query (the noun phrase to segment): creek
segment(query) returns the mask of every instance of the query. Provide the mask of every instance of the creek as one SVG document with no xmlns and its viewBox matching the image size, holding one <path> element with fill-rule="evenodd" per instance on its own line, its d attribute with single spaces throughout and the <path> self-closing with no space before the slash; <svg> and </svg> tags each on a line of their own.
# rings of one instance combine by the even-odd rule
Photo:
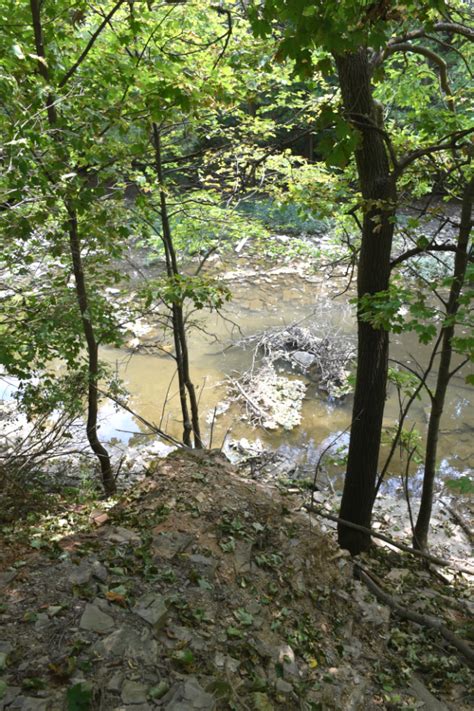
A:
<svg viewBox="0 0 474 711">
<path fill-rule="evenodd" d="M 252 443 L 259 438 L 264 448 L 278 451 L 283 458 L 306 467 L 314 467 L 322 450 L 340 433 L 336 448 L 347 448 L 348 434 L 343 432 L 350 423 L 352 400 L 350 395 L 339 401 L 330 401 L 325 393 L 318 390 L 317 383 L 300 374 L 288 375 L 304 381 L 308 386 L 303 404 L 301 424 L 291 430 L 279 429 L 269 431 L 254 427 L 242 417 L 242 407 L 232 402 L 226 411 L 213 418 L 214 408 L 227 399 L 226 378 L 243 372 L 251 366 L 253 350 L 231 345 L 242 338 L 272 328 L 299 323 L 320 337 L 336 335 L 355 341 L 355 320 L 350 291 L 338 296 L 345 286 L 341 279 L 310 272 L 302 261 L 283 264 L 252 264 L 237 257 L 230 265 L 217 256 L 209 266 L 210 271 L 220 274 L 231 290 L 233 297 L 220 314 L 200 312 L 189 339 L 193 380 L 199 393 L 201 418 L 205 439 L 209 443 L 212 419 L 212 447 L 220 447 L 224 441 L 225 450 L 232 453 L 228 443 L 244 438 Z M 181 434 L 180 416 L 174 360 L 164 352 L 135 352 L 106 348 L 100 354 L 116 371 L 130 394 L 129 405 L 137 413 L 179 438 Z M 468 474 L 472 465 L 472 434 L 474 422 L 473 391 L 465 382 L 466 373 L 461 370 L 455 375 L 450 386 L 443 417 L 439 447 L 439 460 L 442 477 L 453 478 Z M 144 437 L 139 424 L 132 416 L 109 403 L 101 408 L 101 438 L 127 446 L 143 443 Z M 391 357 L 412 367 L 427 363 L 430 347 L 419 343 L 415 333 L 391 336 Z M 413 404 L 407 426 L 413 425 L 425 435 L 430 403 L 425 396 Z M 393 426 L 400 412 L 395 387 L 389 386 L 385 412 L 385 426 Z M 411 481 L 418 487 L 422 471 L 418 469 Z M 392 469 L 395 474 L 405 467 L 395 460 Z M 137 272 L 131 282 L 140 278 Z M 436 373 L 428 381 L 433 384 Z M 341 482 L 338 475 L 335 485 Z"/>
</svg>

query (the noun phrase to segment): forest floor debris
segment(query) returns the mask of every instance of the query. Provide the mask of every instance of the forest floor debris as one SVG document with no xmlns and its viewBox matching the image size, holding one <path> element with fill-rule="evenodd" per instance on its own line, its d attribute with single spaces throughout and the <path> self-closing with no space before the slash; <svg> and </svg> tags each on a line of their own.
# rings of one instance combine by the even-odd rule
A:
<svg viewBox="0 0 474 711">
<path fill-rule="evenodd" d="M 82 709 L 145 711 L 149 709 L 191 710 L 322 708 L 328 710 L 429 709 L 426 699 L 436 699 L 442 708 L 468 709 L 469 672 L 435 634 L 394 620 L 352 576 L 352 562 L 301 508 L 301 495 L 240 476 L 220 452 L 205 452 L 177 453 L 156 462 L 150 475 L 124 493 L 114 505 L 88 500 L 44 500 L 26 521 L 19 519 L 3 529 L 2 544 L 6 547 L 16 540 L 18 557 L 0 575 L 2 590 L 0 613 L 0 709 L 47 711 Z M 363 561 L 419 611 L 441 609 L 450 627 L 465 632 L 468 618 L 461 579 L 449 586 L 432 577 L 419 563 L 378 549 Z M 445 596 L 451 597 L 460 605 L 447 606 Z M 387 577 L 394 570 L 402 570 L 404 575 Z"/>
</svg>

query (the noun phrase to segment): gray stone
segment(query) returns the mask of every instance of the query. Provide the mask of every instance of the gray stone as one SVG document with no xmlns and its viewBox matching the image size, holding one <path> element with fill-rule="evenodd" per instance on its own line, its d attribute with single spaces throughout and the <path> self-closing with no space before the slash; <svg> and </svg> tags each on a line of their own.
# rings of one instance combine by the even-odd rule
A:
<svg viewBox="0 0 474 711">
<path fill-rule="evenodd" d="M 21 707 L 21 711 L 47 711 L 48 707 L 48 699 L 41 699 L 33 697 L 23 697 L 23 702 Z"/>
<path fill-rule="evenodd" d="M 168 616 L 168 609 L 165 603 L 163 596 L 157 593 L 150 593 L 141 597 L 137 602 L 132 611 L 155 628 L 155 630 L 159 630 L 164 624 Z"/>
<path fill-rule="evenodd" d="M 21 687 L 9 686 L 6 690 L 3 696 L 0 701 L 1 705 L 2 703 L 4 708 L 12 704 L 13 701 L 20 695 L 21 691 Z"/>
<path fill-rule="evenodd" d="M 292 354 L 292 358 L 295 363 L 305 370 L 311 367 L 314 363 L 316 359 L 313 354 L 302 351 L 297 351 Z"/>
<path fill-rule="evenodd" d="M 46 613 L 39 613 L 35 622 L 35 630 L 41 630 L 48 626 L 50 624 L 50 620 L 48 614 Z"/>
<path fill-rule="evenodd" d="M 234 566 L 236 574 L 242 574 L 250 571 L 251 567 L 251 558 L 253 543 L 244 540 L 236 541 L 234 555 Z"/>
<path fill-rule="evenodd" d="M 98 597 L 94 599 L 92 604 L 100 610 L 105 613 L 108 614 L 112 612 L 113 607 L 107 600 L 103 598 Z"/>
<path fill-rule="evenodd" d="M 366 680 L 359 679 L 358 683 L 354 685 L 354 686 L 349 696 L 346 701 L 345 706 L 347 709 L 347 711 L 364 711 L 367 707 L 367 701 L 366 696 L 367 692 L 368 684 Z"/>
<path fill-rule="evenodd" d="M 216 652 L 214 659 L 214 665 L 218 668 L 223 669 L 230 673 L 236 673 L 241 665 L 241 661 L 230 656 L 224 654 L 220 652 Z"/>
<path fill-rule="evenodd" d="M 6 641 L 0 641 L 0 673 L 6 669 L 8 661 L 8 658 L 13 648 L 10 642 Z"/>
<path fill-rule="evenodd" d="M 138 704 L 145 703 L 147 699 L 147 687 L 139 682 L 128 680 L 126 680 L 123 684 L 121 695 L 123 702 L 127 704 Z"/>
<path fill-rule="evenodd" d="M 134 543 L 141 543 L 141 539 L 139 535 L 134 531 L 127 529 L 123 527 L 114 527 L 112 531 L 108 533 L 107 538 L 111 541 L 115 543 L 121 544 Z"/>
<path fill-rule="evenodd" d="M 111 616 L 103 612 L 95 605 L 87 603 L 83 614 L 80 621 L 80 628 L 86 630 L 98 633 L 99 634 L 105 634 L 113 629 L 114 625 L 114 621 Z"/>
<path fill-rule="evenodd" d="M 157 660 L 158 646 L 147 629 L 143 629 L 140 633 L 130 627 L 124 627 L 116 630 L 106 637 L 98 641 L 93 647 L 93 651 L 102 656 L 113 658 L 126 659 L 131 659 L 138 661 L 153 663 Z"/>
<path fill-rule="evenodd" d="M 358 581 L 354 582 L 353 600 L 358 604 L 363 616 L 363 621 L 376 627 L 388 628 L 390 617 L 390 608 L 379 604 L 371 593 Z"/>
<path fill-rule="evenodd" d="M 81 586 L 85 585 L 89 583 L 92 577 L 93 571 L 90 562 L 86 559 L 82 559 L 80 564 L 76 566 L 70 574 L 68 578 L 71 585 L 76 586 Z"/>
<path fill-rule="evenodd" d="M 155 555 L 166 560 L 170 560 L 180 553 L 184 552 L 194 540 L 194 536 L 189 534 L 177 532 L 173 532 L 171 533 L 161 533 L 153 537 L 153 547 Z"/>
<path fill-rule="evenodd" d="M 108 578 L 108 572 L 105 566 L 99 561 L 95 561 L 92 566 L 92 575 L 101 582 L 105 583 Z"/>
<path fill-rule="evenodd" d="M 123 682 L 123 675 L 120 671 L 116 671 L 112 676 L 108 682 L 106 686 L 107 690 L 113 692 L 120 692 Z"/>
<path fill-rule="evenodd" d="M 16 570 L 15 571 L 11 571 L 3 573 L 0 574 L 0 589 L 12 582 L 19 573 L 19 572 L 20 571 Z"/>
<path fill-rule="evenodd" d="M 185 681 L 174 685 L 163 700 L 165 711 L 215 711 L 216 707 L 216 701 L 214 697 L 203 689 L 195 677 L 188 677 Z"/>
<path fill-rule="evenodd" d="M 218 561 L 213 558 L 203 556 L 199 554 L 195 554 L 190 556 L 189 560 L 198 571 L 200 576 L 209 580 L 213 580 L 215 573 L 217 567 Z"/>
<path fill-rule="evenodd" d="M 278 678 L 276 682 L 276 691 L 281 694 L 288 695 L 292 693 L 293 691 L 293 686 L 289 683 L 280 678 Z"/>
</svg>

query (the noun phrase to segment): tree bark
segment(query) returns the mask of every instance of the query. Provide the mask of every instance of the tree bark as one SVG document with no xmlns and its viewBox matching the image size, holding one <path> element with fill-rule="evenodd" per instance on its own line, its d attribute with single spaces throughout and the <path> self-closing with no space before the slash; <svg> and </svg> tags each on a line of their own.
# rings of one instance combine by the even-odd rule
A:
<svg viewBox="0 0 474 711">
<path fill-rule="evenodd" d="M 469 258 L 469 240 L 472 227 L 472 212 L 474 200 L 474 177 L 467 185 L 464 191 L 457 247 L 455 258 L 453 277 L 446 312 L 447 323 L 442 329 L 441 354 L 435 391 L 433 396 L 426 443 L 424 472 L 421 501 L 413 537 L 414 547 L 423 550 L 427 548 L 429 527 L 431 518 L 434 486 L 436 475 L 437 449 L 438 445 L 440 424 L 444 406 L 447 389 L 451 376 L 450 371 L 453 347 L 452 340 L 455 330 L 455 317 L 459 309 L 459 299 L 464 282 Z"/>
<path fill-rule="evenodd" d="M 86 429 L 88 440 L 92 450 L 98 458 L 101 470 L 103 487 L 106 494 L 111 496 L 116 490 L 116 485 L 108 452 L 98 439 L 97 430 L 98 400 L 97 383 L 99 372 L 98 347 L 90 311 L 82 259 L 77 219 L 77 213 L 68 200 L 64 198 L 64 204 L 68 214 L 68 230 L 70 254 L 75 280 L 75 291 L 88 353 L 88 409 Z M 35 42 L 36 53 L 41 59 L 46 60 L 41 19 L 41 10 L 39 0 L 30 0 L 30 4 Z M 49 125 L 52 129 L 57 125 L 58 116 L 54 102 L 54 95 L 49 93 L 46 100 L 46 106 Z M 50 80 L 48 67 L 46 61 L 38 61 L 38 71 L 48 84 Z M 56 141 L 60 147 L 60 139 L 56 137 Z"/>
<path fill-rule="evenodd" d="M 364 213 L 357 285 L 358 298 L 388 289 L 390 273 L 390 258 L 393 235 L 396 198 L 396 186 L 391 176 L 389 159 L 380 121 L 380 110 L 373 98 L 367 50 L 362 48 L 354 52 L 336 57 L 336 61 L 345 111 L 348 119 L 360 132 L 361 139 L 355 155 Z M 339 517 L 370 529 L 377 473 L 386 390 L 389 338 L 387 332 L 364 321 L 358 311 L 358 348 L 357 371 L 347 469 Z M 338 539 L 341 546 L 354 554 L 367 550 L 371 543 L 370 534 L 339 525 Z"/>
</svg>

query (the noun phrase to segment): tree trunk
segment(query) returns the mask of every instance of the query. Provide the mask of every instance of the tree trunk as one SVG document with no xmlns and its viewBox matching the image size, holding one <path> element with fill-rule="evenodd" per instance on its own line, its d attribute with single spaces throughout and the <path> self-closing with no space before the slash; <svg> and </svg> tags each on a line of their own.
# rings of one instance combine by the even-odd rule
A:
<svg viewBox="0 0 474 711">
<path fill-rule="evenodd" d="M 200 431 L 198 405 L 194 387 L 190 376 L 189 359 L 184 313 L 182 304 L 172 304 L 172 323 L 178 375 L 180 402 L 183 420 L 183 443 L 191 447 L 191 432 L 193 433 L 195 449 L 203 447 Z M 163 174 L 162 169 L 160 132 L 157 124 L 153 122 L 152 126 L 153 132 L 153 143 L 155 151 L 155 163 L 157 175 L 160 185 L 160 211 L 162 226 L 162 240 L 164 245 L 168 277 L 178 276 L 179 272 L 169 219 L 165 192 L 162 188 L 163 184 Z M 188 397 L 191 410 L 191 419 L 189 418 Z"/>
<path fill-rule="evenodd" d="M 394 227 L 393 219 L 396 202 L 396 188 L 390 173 L 390 166 L 379 118 L 380 112 L 373 98 L 367 52 L 364 48 L 352 53 L 336 57 L 340 85 L 347 118 L 360 132 L 361 140 L 355 156 L 363 202 L 364 215 L 357 285 L 358 298 L 388 289 L 390 274 L 390 258 Z M 358 312 L 358 350 L 357 371 L 347 469 L 339 517 L 370 529 L 377 473 L 386 390 L 389 338 L 387 332 L 363 321 Z M 370 535 L 338 525 L 338 539 L 341 546 L 356 554 L 368 549 L 371 543 Z"/>
<path fill-rule="evenodd" d="M 112 495 L 116 490 L 116 485 L 112 470 L 110 459 L 107 451 L 100 442 L 97 435 L 97 425 L 98 403 L 97 381 L 99 372 L 98 347 L 90 312 L 81 253 L 76 212 L 66 198 L 64 202 L 69 218 L 68 228 L 70 253 L 75 281 L 76 298 L 81 316 L 81 321 L 87 348 L 88 358 L 88 410 L 86 430 L 89 443 L 93 452 L 98 458 L 100 465 L 104 490 L 107 495 Z M 42 60 L 46 60 L 41 19 L 41 12 L 39 0 L 30 0 L 30 4 L 35 42 L 36 53 Z M 52 129 L 57 125 L 58 117 L 54 102 L 54 97 L 51 93 L 47 95 L 46 104 L 48 121 Z M 50 80 L 47 61 L 38 61 L 38 71 L 48 84 Z M 56 141 L 60 146 L 60 138 L 56 137 Z"/>
<path fill-rule="evenodd" d="M 92 450 L 99 459 L 104 490 L 107 495 L 113 495 L 116 490 L 116 485 L 112 470 L 110 459 L 107 451 L 100 442 L 97 435 L 98 395 L 97 384 L 99 373 L 98 346 L 95 336 L 88 300 L 81 255 L 80 242 L 77 223 L 77 217 L 75 211 L 68 206 L 69 218 L 69 231 L 70 251 L 72 260 L 76 294 L 82 322 L 83 331 L 86 339 L 88 356 L 88 402 L 87 437 Z"/>
<path fill-rule="evenodd" d="M 442 329 L 441 354 L 435 392 L 433 396 L 426 443 L 424 473 L 421 502 L 413 537 L 414 547 L 422 550 L 427 548 L 429 527 L 432 509 L 434 484 L 436 475 L 437 449 L 438 444 L 440 424 L 444 406 L 447 388 L 451 377 L 450 369 L 452 356 L 452 340 L 455 330 L 455 317 L 459 308 L 459 299 L 464 282 L 469 258 L 468 249 L 472 223 L 472 211 L 474 199 L 474 179 L 470 180 L 464 191 L 458 240 L 454 266 L 453 280 L 451 285 L 446 312 L 446 318 L 448 322 Z"/>
</svg>

